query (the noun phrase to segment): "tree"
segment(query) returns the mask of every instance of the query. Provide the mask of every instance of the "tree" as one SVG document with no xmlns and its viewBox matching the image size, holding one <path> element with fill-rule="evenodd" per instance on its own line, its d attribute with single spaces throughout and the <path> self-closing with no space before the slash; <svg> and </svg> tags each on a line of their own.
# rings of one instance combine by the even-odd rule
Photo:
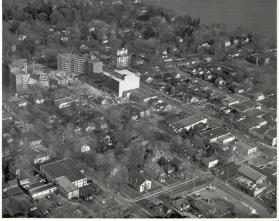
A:
<svg viewBox="0 0 279 221">
<path fill-rule="evenodd" d="M 204 143 L 203 139 L 199 136 L 198 135 L 194 135 L 192 141 L 192 142 L 194 146 L 195 147 L 200 148 L 204 147 Z"/>
<path fill-rule="evenodd" d="M 64 17 L 59 11 L 55 11 L 51 13 L 50 17 L 50 21 L 52 24 L 56 24 L 63 23 L 64 21 Z"/>
</svg>

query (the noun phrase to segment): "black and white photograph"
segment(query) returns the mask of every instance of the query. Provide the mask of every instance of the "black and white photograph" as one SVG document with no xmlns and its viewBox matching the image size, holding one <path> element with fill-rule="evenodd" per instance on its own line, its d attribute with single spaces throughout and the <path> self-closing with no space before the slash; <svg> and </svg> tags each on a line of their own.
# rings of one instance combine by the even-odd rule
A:
<svg viewBox="0 0 279 221">
<path fill-rule="evenodd" d="M 218 219 L 277 220 L 277 209 L 277 0 L 1 0 L 2 48 L 2 100 L 2 158 L 2 218 L 88 218 L 93 219 L 116 218 L 139 218 L 148 219 L 161 218 Z"/>
</svg>

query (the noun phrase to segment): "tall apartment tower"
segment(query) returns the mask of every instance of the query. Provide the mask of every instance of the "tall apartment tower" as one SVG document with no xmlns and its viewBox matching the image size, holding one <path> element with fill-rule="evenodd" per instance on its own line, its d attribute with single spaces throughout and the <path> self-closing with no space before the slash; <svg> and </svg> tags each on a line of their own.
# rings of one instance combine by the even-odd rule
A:
<svg viewBox="0 0 279 221">
<path fill-rule="evenodd" d="M 63 71 L 64 71 L 67 73 L 72 73 L 76 75 L 84 74 L 86 70 L 86 59 L 77 55 L 69 53 L 64 53 L 66 54 L 59 54 L 57 57 L 57 69 Z"/>
<path fill-rule="evenodd" d="M 18 93 L 20 93 L 24 91 L 24 90 L 28 88 L 28 83 L 30 76 L 31 75 L 27 73 L 27 59 L 17 59 L 19 60 L 15 60 L 10 66 L 9 80 L 10 88 L 14 91 Z"/>
<path fill-rule="evenodd" d="M 130 55 L 128 53 L 128 49 L 123 48 L 121 49 L 120 49 L 116 51 L 116 55 L 114 55 L 115 63 L 117 68 L 124 68 L 128 66 L 130 61 Z"/>
<path fill-rule="evenodd" d="M 93 55 L 91 55 L 89 59 L 87 61 L 87 73 L 90 74 L 95 73 L 99 73 L 103 72 L 103 62 L 98 59 Z"/>
<path fill-rule="evenodd" d="M 9 80 L 10 84 L 10 88 L 14 91 L 18 93 L 22 93 L 24 90 L 28 88 L 28 83 L 30 75 L 30 74 L 25 73 L 24 71 L 18 70 L 19 71 L 11 72 L 10 71 Z"/>
<path fill-rule="evenodd" d="M 76 75 L 91 73 L 99 73 L 103 71 L 103 63 L 100 61 L 95 57 L 89 58 L 76 55 L 68 53 L 64 54 L 59 54 L 57 57 L 57 69 L 63 71 L 67 73 L 73 73 Z"/>
</svg>

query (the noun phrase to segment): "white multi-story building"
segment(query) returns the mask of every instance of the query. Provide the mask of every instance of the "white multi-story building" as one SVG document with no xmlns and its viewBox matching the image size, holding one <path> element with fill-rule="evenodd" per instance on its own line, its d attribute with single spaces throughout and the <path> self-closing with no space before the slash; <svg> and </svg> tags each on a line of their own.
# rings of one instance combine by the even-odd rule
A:
<svg viewBox="0 0 279 221">
<path fill-rule="evenodd" d="M 128 52 L 128 49 L 123 48 L 116 51 L 115 63 L 117 68 L 124 68 L 128 66 L 130 62 L 130 56 Z"/>
<path fill-rule="evenodd" d="M 116 93 L 118 97 L 122 97 L 124 92 L 127 91 L 139 88 L 140 84 L 140 78 L 141 77 L 136 74 L 125 69 L 123 70 L 113 70 L 115 71 L 109 73 L 107 72 L 103 72 L 99 74 L 99 78 L 102 80 L 104 85 L 115 93 Z"/>
</svg>

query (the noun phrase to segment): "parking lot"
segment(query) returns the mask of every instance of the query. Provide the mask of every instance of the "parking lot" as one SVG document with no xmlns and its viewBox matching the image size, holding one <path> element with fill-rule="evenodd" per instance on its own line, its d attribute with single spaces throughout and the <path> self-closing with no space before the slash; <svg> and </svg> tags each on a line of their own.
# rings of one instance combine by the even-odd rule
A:
<svg viewBox="0 0 279 221">
<path fill-rule="evenodd" d="M 90 215 L 86 209 L 81 207 L 80 203 L 75 200 L 69 201 L 60 195 L 52 194 L 51 195 L 35 200 L 32 207 L 31 211 L 37 215 L 35 216 L 40 215 L 44 217 L 50 217 L 48 218 L 56 217 L 63 218 L 67 213 L 67 216 L 71 215 L 71 217 L 79 218 L 82 217 L 89 217 Z"/>
</svg>

